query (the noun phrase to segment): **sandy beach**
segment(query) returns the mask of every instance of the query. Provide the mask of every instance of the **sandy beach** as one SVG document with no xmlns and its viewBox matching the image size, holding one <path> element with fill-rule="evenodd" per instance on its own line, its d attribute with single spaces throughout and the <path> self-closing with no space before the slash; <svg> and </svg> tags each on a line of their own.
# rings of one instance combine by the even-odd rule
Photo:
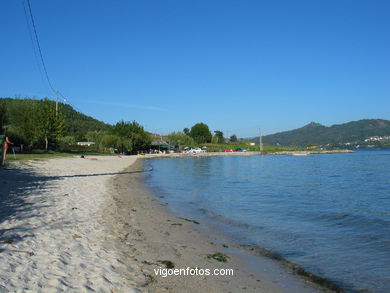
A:
<svg viewBox="0 0 390 293">
<path fill-rule="evenodd" d="M 33 161 L 1 170 L 1 190 L 0 257 L 1 268 L 0 273 L 0 292 L 10 292 L 30 290 L 34 292 L 43 291 L 72 291 L 76 292 L 93 291 L 108 292 L 113 289 L 119 292 L 136 292 L 130 288 L 136 287 L 136 278 L 124 278 L 119 272 L 123 265 L 114 250 L 103 246 L 103 241 L 109 237 L 102 222 L 102 211 L 110 192 L 107 184 L 109 179 L 135 161 L 135 157 L 98 157 L 96 161 L 78 158 L 67 158 Z"/>
<path fill-rule="evenodd" d="M 142 159 L 133 156 L 119 157 L 102 157 L 89 158 L 63 158 L 29 162 L 8 167 L 1 171 L 0 242 L 0 291 L 62 292 L 265 292 L 324 292 L 312 284 L 297 277 L 275 260 L 243 253 L 236 245 L 217 232 L 205 229 L 204 225 L 185 218 L 181 218 L 170 212 L 168 207 L 151 196 L 144 187 L 143 176 L 147 176 L 143 168 Z M 182 275 L 163 277 L 168 270 L 181 270 Z M 185 271 L 193 271 L 197 268 L 197 275 L 183 275 Z M 213 273 L 234 272 L 233 275 L 217 276 Z M 220 262 L 218 256 L 226 256 L 226 262 Z M 210 271 L 212 275 L 200 274 L 201 270 Z"/>
</svg>

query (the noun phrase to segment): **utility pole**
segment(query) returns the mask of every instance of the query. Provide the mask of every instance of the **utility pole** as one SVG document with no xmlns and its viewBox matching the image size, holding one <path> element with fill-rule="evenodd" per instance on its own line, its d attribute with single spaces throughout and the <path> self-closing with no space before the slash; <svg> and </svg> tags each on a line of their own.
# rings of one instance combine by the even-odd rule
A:
<svg viewBox="0 0 390 293">
<path fill-rule="evenodd" d="M 262 137 L 261 128 L 259 130 L 259 148 L 261 154 L 263 151 Z"/>
<path fill-rule="evenodd" d="M 161 148 L 162 138 L 162 134 L 161 133 L 163 132 L 160 131 L 160 136 L 159 149 L 159 154 L 161 152 Z"/>
<path fill-rule="evenodd" d="M 58 116 L 58 89 L 56 92 L 56 119 Z"/>
</svg>

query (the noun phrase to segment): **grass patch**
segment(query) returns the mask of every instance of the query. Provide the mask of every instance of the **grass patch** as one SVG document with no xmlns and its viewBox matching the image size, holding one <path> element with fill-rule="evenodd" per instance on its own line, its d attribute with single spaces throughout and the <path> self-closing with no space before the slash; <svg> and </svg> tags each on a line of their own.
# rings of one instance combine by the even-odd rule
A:
<svg viewBox="0 0 390 293">
<path fill-rule="evenodd" d="M 118 154 L 105 153 L 103 152 L 84 152 L 80 151 L 74 152 L 61 152 L 51 151 L 45 152 L 40 150 L 36 150 L 36 151 L 28 153 L 16 153 L 14 157 L 13 152 L 9 152 L 7 155 L 7 162 L 10 163 L 14 161 L 40 160 L 44 159 L 57 158 L 67 157 L 82 156 L 80 155 L 89 156 L 114 156 Z"/>
<path fill-rule="evenodd" d="M 211 254 L 206 257 L 209 259 L 214 259 L 220 262 L 225 262 L 223 263 L 227 262 L 230 257 L 220 252 L 216 252 L 213 254 Z"/>
<path fill-rule="evenodd" d="M 65 153 L 49 152 L 47 153 L 21 153 L 23 154 L 17 153 L 14 157 L 12 153 L 7 154 L 7 162 L 12 163 L 10 162 L 17 161 L 38 160 L 54 158 L 67 157 L 71 157 L 76 155 L 73 154 Z"/>
</svg>

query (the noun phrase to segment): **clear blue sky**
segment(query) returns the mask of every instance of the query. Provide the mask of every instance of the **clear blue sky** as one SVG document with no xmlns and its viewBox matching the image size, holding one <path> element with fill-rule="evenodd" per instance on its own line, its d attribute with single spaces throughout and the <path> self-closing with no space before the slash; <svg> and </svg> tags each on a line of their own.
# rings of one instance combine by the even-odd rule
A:
<svg viewBox="0 0 390 293">
<path fill-rule="evenodd" d="M 30 0 L 48 73 L 55 88 L 59 89 L 79 111 L 109 123 L 116 123 L 119 119 L 139 121 L 149 131 L 167 133 L 189 127 L 198 122 L 206 122 L 212 130 L 220 130 L 243 137 L 256 136 L 260 126 L 266 134 L 300 127 L 312 121 L 329 125 L 367 118 L 390 119 L 390 0 L 308 0 L 304 1 L 186 0 L 125 1 L 71 0 Z M 41 77 L 30 38 L 22 1 L 2 0 L 0 4 L 0 97 L 31 96 L 41 98 L 54 95 Z"/>
</svg>

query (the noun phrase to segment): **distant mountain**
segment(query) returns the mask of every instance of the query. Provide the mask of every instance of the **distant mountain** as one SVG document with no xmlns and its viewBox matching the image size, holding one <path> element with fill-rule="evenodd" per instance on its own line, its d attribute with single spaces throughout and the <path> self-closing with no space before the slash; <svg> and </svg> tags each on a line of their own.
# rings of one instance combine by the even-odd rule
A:
<svg viewBox="0 0 390 293">
<path fill-rule="evenodd" d="M 271 145 L 281 145 L 285 146 L 296 145 L 302 146 L 315 145 L 327 145 L 325 144 L 350 146 L 351 145 L 367 145 L 374 146 L 386 144 L 390 146 L 390 121 L 381 119 L 362 119 L 364 120 L 354 121 L 337 125 L 333 125 L 329 127 L 324 126 L 318 123 L 312 122 L 300 128 L 292 130 L 269 135 L 263 137 L 263 143 Z M 259 142 L 258 137 L 251 139 L 255 142 Z"/>
</svg>

